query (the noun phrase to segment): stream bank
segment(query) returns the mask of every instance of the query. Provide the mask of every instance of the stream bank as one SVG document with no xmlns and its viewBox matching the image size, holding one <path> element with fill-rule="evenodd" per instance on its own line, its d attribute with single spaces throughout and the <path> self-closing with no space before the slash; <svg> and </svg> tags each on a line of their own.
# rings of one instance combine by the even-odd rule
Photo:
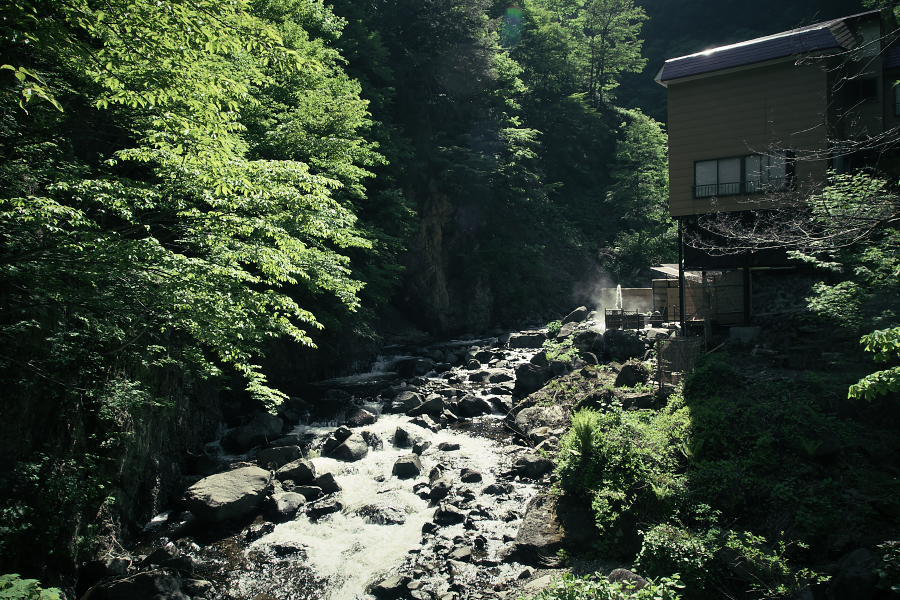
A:
<svg viewBox="0 0 900 600">
<path fill-rule="evenodd" d="M 588 377 L 620 332 L 608 336 L 584 309 L 563 332 L 577 344 L 583 358 L 550 361 L 542 347 L 549 333 L 545 330 L 526 330 L 487 339 L 457 340 L 416 349 L 398 348 L 376 361 L 367 373 L 321 382 L 316 401 L 291 400 L 281 407 L 278 416 L 258 414 L 209 445 L 196 461 L 182 501 L 147 525 L 144 541 L 126 558 L 94 565 L 94 581 L 82 579 L 86 599 L 133 598 L 313 599 L 412 598 L 420 599 L 515 598 L 545 569 L 557 566 L 557 552 L 569 544 L 590 542 L 593 524 L 588 512 L 560 504 L 548 491 L 554 479 L 552 456 L 567 425 L 568 413 L 553 402 L 530 397 L 549 381 Z M 629 335 L 630 352 L 639 356 L 647 349 L 646 333 Z"/>
</svg>

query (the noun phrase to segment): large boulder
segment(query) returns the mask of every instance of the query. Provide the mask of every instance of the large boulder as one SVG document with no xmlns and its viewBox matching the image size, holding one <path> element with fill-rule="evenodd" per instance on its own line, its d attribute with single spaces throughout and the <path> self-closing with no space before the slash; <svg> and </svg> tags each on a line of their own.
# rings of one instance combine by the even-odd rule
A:
<svg viewBox="0 0 900 600">
<path fill-rule="evenodd" d="M 596 528 L 590 508 L 571 498 L 556 496 L 542 493 L 532 498 L 527 505 L 524 516 L 514 541 L 513 552 L 515 559 L 526 564 L 546 566 L 555 562 L 558 551 L 564 547 L 580 548 L 591 544 L 599 534 Z"/>
<path fill-rule="evenodd" d="M 340 487 L 332 473 L 323 473 L 317 477 L 313 483 L 314 486 L 319 488 L 323 494 L 331 494 L 340 492 L 342 488 Z"/>
<path fill-rule="evenodd" d="M 248 423 L 228 431 L 222 440 L 222 444 L 227 450 L 240 452 L 248 450 L 255 446 L 264 444 L 281 436 L 283 425 L 282 419 L 269 413 L 259 413 Z"/>
<path fill-rule="evenodd" d="M 635 385 L 644 384 L 648 382 L 650 378 L 650 371 L 644 364 L 636 360 L 632 360 L 625 363 L 621 368 L 616 378 L 615 383 L 615 387 L 634 387 Z"/>
<path fill-rule="evenodd" d="M 577 330 L 578 324 L 574 322 L 570 322 L 563 325 L 558 332 L 556 338 L 560 340 L 571 337 Z"/>
<path fill-rule="evenodd" d="M 302 458 L 302 452 L 300 447 L 295 445 L 285 446 L 265 448 L 259 450 L 256 455 L 256 461 L 260 466 L 265 468 L 276 469 L 292 461 Z"/>
<path fill-rule="evenodd" d="M 189 487 L 184 495 L 187 508 L 200 519 L 207 522 L 221 522 L 248 517 L 256 512 L 264 498 L 270 482 L 270 472 L 252 465 L 217 474 L 204 478 Z"/>
<path fill-rule="evenodd" d="M 553 470 L 554 466 L 553 461 L 536 453 L 528 453 L 517 458 L 512 467 L 511 474 L 531 479 L 538 479 Z"/>
<path fill-rule="evenodd" d="M 539 564 L 544 561 L 554 561 L 559 550 L 563 549 L 565 533 L 557 517 L 556 508 L 556 498 L 548 494 L 539 494 L 531 499 L 526 507 L 525 514 L 521 523 L 514 542 L 514 555 L 516 559 L 527 564 Z"/>
<path fill-rule="evenodd" d="M 349 438 L 353 433 L 347 426 L 340 426 L 329 434 L 324 441 L 322 447 L 322 455 L 329 455 L 335 448 Z"/>
<path fill-rule="evenodd" d="M 353 513 L 361 517 L 368 523 L 382 525 L 397 525 L 406 523 L 407 513 L 402 509 L 387 503 L 373 503 L 355 509 Z"/>
<path fill-rule="evenodd" d="M 377 600 L 398 600 L 405 597 L 408 593 L 407 585 L 410 581 L 410 577 L 403 575 L 394 575 L 372 586 L 369 591 Z"/>
<path fill-rule="evenodd" d="M 597 354 L 602 353 L 604 346 L 604 330 L 597 326 L 593 326 L 575 333 L 572 339 L 573 345 L 581 352 L 591 352 Z"/>
<path fill-rule="evenodd" d="M 398 413 L 404 413 L 422 404 L 424 401 L 423 397 L 418 393 L 407 390 L 399 393 L 391 402 L 389 408 L 389 412 Z"/>
<path fill-rule="evenodd" d="M 418 476 L 422 470 L 422 464 L 417 454 L 411 453 L 397 459 L 392 468 L 392 474 L 400 479 L 408 479 Z"/>
<path fill-rule="evenodd" d="M 590 311 L 586 306 L 580 306 L 576 308 L 563 318 L 562 323 L 564 324 L 581 322 L 585 320 L 588 316 Z"/>
<path fill-rule="evenodd" d="M 457 411 L 462 417 L 473 417 L 493 413 L 493 407 L 490 402 L 485 399 L 471 395 L 467 395 L 458 402 Z"/>
<path fill-rule="evenodd" d="M 270 498 L 267 507 L 270 518 L 276 522 L 281 522 L 290 520 L 294 518 L 302 507 L 306 504 L 307 499 L 303 494 L 292 492 L 281 492 L 273 494 Z"/>
<path fill-rule="evenodd" d="M 607 330 L 604 334 L 603 339 L 604 349 L 607 356 L 612 360 L 623 362 L 629 359 L 636 358 L 641 358 L 644 354 L 647 347 L 646 340 L 635 330 Z"/>
<path fill-rule="evenodd" d="M 515 387 L 513 393 L 517 395 L 522 396 L 529 394 L 538 390 L 551 378 L 551 373 L 548 367 L 542 367 L 529 363 L 523 363 L 516 367 L 515 373 L 516 377 Z"/>
<path fill-rule="evenodd" d="M 365 409 L 360 408 L 353 411 L 348 417 L 346 421 L 346 426 L 354 428 L 374 424 L 378 417 L 373 413 Z"/>
<path fill-rule="evenodd" d="M 517 333 L 510 336 L 508 343 L 509 347 L 515 349 L 534 349 L 541 348 L 546 338 L 545 334 L 538 332 L 527 332 L 525 333 Z"/>
<path fill-rule="evenodd" d="M 328 455 L 338 460 L 349 462 L 360 460 L 368 454 L 369 447 L 364 437 L 358 433 L 354 433 L 330 451 Z"/>
<path fill-rule="evenodd" d="M 410 410 L 408 410 L 406 414 L 413 417 L 425 414 L 434 417 L 440 416 L 447 407 L 447 404 L 444 398 L 435 394 L 416 407 Z"/>
<path fill-rule="evenodd" d="M 312 483 L 316 477 L 316 473 L 315 466 L 309 461 L 301 458 L 290 462 L 279 468 L 275 473 L 275 478 L 281 481 L 291 480 L 298 485 L 304 485 Z"/>
<path fill-rule="evenodd" d="M 567 423 L 566 411 L 561 407 L 557 405 L 552 405 L 548 406 L 535 406 L 522 409 L 516 416 L 515 422 L 518 429 L 524 433 L 530 432 L 534 429 L 542 427 L 547 427 L 551 429 L 558 429 L 565 426 Z"/>
</svg>

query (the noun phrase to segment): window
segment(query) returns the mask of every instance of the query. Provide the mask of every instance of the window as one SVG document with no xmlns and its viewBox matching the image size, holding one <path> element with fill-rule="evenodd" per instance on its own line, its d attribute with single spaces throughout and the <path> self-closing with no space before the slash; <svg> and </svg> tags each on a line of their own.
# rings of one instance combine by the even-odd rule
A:
<svg viewBox="0 0 900 600">
<path fill-rule="evenodd" d="M 791 180 L 792 162 L 790 156 L 781 154 L 761 155 L 753 155 L 699 161 L 695 162 L 695 198 L 733 195 L 763 193 L 786 188 Z"/>
</svg>

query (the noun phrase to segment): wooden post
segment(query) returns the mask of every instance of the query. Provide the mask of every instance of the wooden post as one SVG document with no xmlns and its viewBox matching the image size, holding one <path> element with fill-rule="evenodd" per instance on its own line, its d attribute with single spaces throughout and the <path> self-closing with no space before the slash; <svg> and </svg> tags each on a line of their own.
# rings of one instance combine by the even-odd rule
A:
<svg viewBox="0 0 900 600">
<path fill-rule="evenodd" d="M 684 217 L 678 217 L 678 239 L 679 261 L 679 319 L 682 337 L 687 335 L 685 314 L 686 292 L 685 264 L 683 243 L 684 230 L 683 221 Z"/>
</svg>

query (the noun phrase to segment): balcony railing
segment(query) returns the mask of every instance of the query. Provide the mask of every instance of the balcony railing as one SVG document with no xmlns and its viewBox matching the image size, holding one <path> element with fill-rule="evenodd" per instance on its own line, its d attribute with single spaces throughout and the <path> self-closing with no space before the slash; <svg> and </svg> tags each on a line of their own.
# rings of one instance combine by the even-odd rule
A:
<svg viewBox="0 0 900 600">
<path fill-rule="evenodd" d="M 717 184 L 708 184 L 695 186 L 694 191 L 695 198 L 704 198 L 721 196 L 765 193 L 785 189 L 788 180 L 784 178 L 778 178 L 776 179 L 770 179 L 766 182 L 752 181 L 719 183 Z"/>
</svg>

